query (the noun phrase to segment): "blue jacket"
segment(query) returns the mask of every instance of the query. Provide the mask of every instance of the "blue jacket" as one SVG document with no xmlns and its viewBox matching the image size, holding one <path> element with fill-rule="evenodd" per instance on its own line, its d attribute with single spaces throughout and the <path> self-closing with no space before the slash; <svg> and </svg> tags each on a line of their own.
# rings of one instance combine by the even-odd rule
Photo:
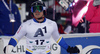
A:
<svg viewBox="0 0 100 54">
<path fill-rule="evenodd" d="M 10 12 L 6 7 L 2 1 L 2 0 L 0 2 L 0 35 L 14 35 L 19 27 L 21 23 L 21 19 L 19 11 L 17 6 L 15 6 L 17 5 L 12 2 L 11 5 L 12 9 L 12 13 L 13 13 L 15 18 L 15 22 L 14 23 L 10 22 L 10 20 L 9 16 Z M 7 5 L 9 6 L 9 3 L 8 5 L 7 0 L 4 0 Z"/>
</svg>

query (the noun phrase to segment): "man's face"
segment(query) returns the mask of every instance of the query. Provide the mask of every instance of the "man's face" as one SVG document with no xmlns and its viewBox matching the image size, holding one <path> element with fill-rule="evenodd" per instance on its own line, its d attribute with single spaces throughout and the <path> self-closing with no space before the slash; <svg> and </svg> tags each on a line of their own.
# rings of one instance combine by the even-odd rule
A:
<svg viewBox="0 0 100 54">
<path fill-rule="evenodd" d="M 37 9 L 33 14 L 35 15 L 33 16 L 37 18 L 44 17 L 43 11 L 39 12 Z"/>
</svg>

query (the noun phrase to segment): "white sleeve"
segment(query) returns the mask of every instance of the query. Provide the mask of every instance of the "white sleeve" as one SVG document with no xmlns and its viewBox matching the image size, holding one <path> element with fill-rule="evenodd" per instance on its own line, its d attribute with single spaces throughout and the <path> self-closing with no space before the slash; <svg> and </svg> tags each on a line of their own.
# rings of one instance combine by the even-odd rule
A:
<svg viewBox="0 0 100 54">
<path fill-rule="evenodd" d="M 53 23 L 53 30 L 52 35 L 53 39 L 57 42 L 60 37 L 60 35 L 58 31 L 58 28 L 56 23 Z"/>
<path fill-rule="evenodd" d="M 58 28 L 56 23 L 54 23 L 53 26 L 53 31 L 52 36 L 56 42 L 57 43 L 62 47 L 67 50 L 68 49 L 68 45 L 65 41 L 63 37 L 61 36 L 60 35 L 58 31 Z"/>
<path fill-rule="evenodd" d="M 26 25 L 24 23 L 22 24 L 21 25 L 17 31 L 13 38 L 17 40 L 18 42 L 24 35 L 25 37 L 26 31 Z"/>
<path fill-rule="evenodd" d="M 71 26 L 69 24 L 64 31 L 65 32 L 70 33 L 71 31 Z"/>
</svg>

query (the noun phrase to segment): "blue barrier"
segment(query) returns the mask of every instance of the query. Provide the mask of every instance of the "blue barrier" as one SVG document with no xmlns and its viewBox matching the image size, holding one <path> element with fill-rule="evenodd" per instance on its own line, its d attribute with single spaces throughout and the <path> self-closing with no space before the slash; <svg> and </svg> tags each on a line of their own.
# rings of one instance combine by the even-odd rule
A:
<svg viewBox="0 0 100 54">
<path fill-rule="evenodd" d="M 93 36 L 91 37 L 81 37 L 69 38 L 64 38 L 67 44 L 71 46 L 80 45 L 82 45 L 83 50 L 85 49 L 83 48 L 90 46 L 91 45 L 95 45 L 92 47 L 94 47 L 91 52 L 89 49 L 87 52 L 89 54 L 100 54 L 100 49 L 99 48 L 95 48 L 95 46 L 99 46 L 100 48 L 100 36 Z M 68 53 L 67 53 L 65 49 L 61 48 L 61 54 L 70 54 Z M 90 51 L 90 52 L 89 53 L 89 51 Z"/>
</svg>

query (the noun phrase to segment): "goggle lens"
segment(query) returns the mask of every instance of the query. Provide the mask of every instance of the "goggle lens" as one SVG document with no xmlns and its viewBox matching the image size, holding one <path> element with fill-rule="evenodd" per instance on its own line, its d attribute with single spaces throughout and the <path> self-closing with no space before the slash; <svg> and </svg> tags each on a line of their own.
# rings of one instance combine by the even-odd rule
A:
<svg viewBox="0 0 100 54">
<path fill-rule="evenodd" d="M 36 12 L 37 9 L 39 12 L 43 11 L 43 6 L 34 6 L 33 8 L 33 12 Z"/>
</svg>

